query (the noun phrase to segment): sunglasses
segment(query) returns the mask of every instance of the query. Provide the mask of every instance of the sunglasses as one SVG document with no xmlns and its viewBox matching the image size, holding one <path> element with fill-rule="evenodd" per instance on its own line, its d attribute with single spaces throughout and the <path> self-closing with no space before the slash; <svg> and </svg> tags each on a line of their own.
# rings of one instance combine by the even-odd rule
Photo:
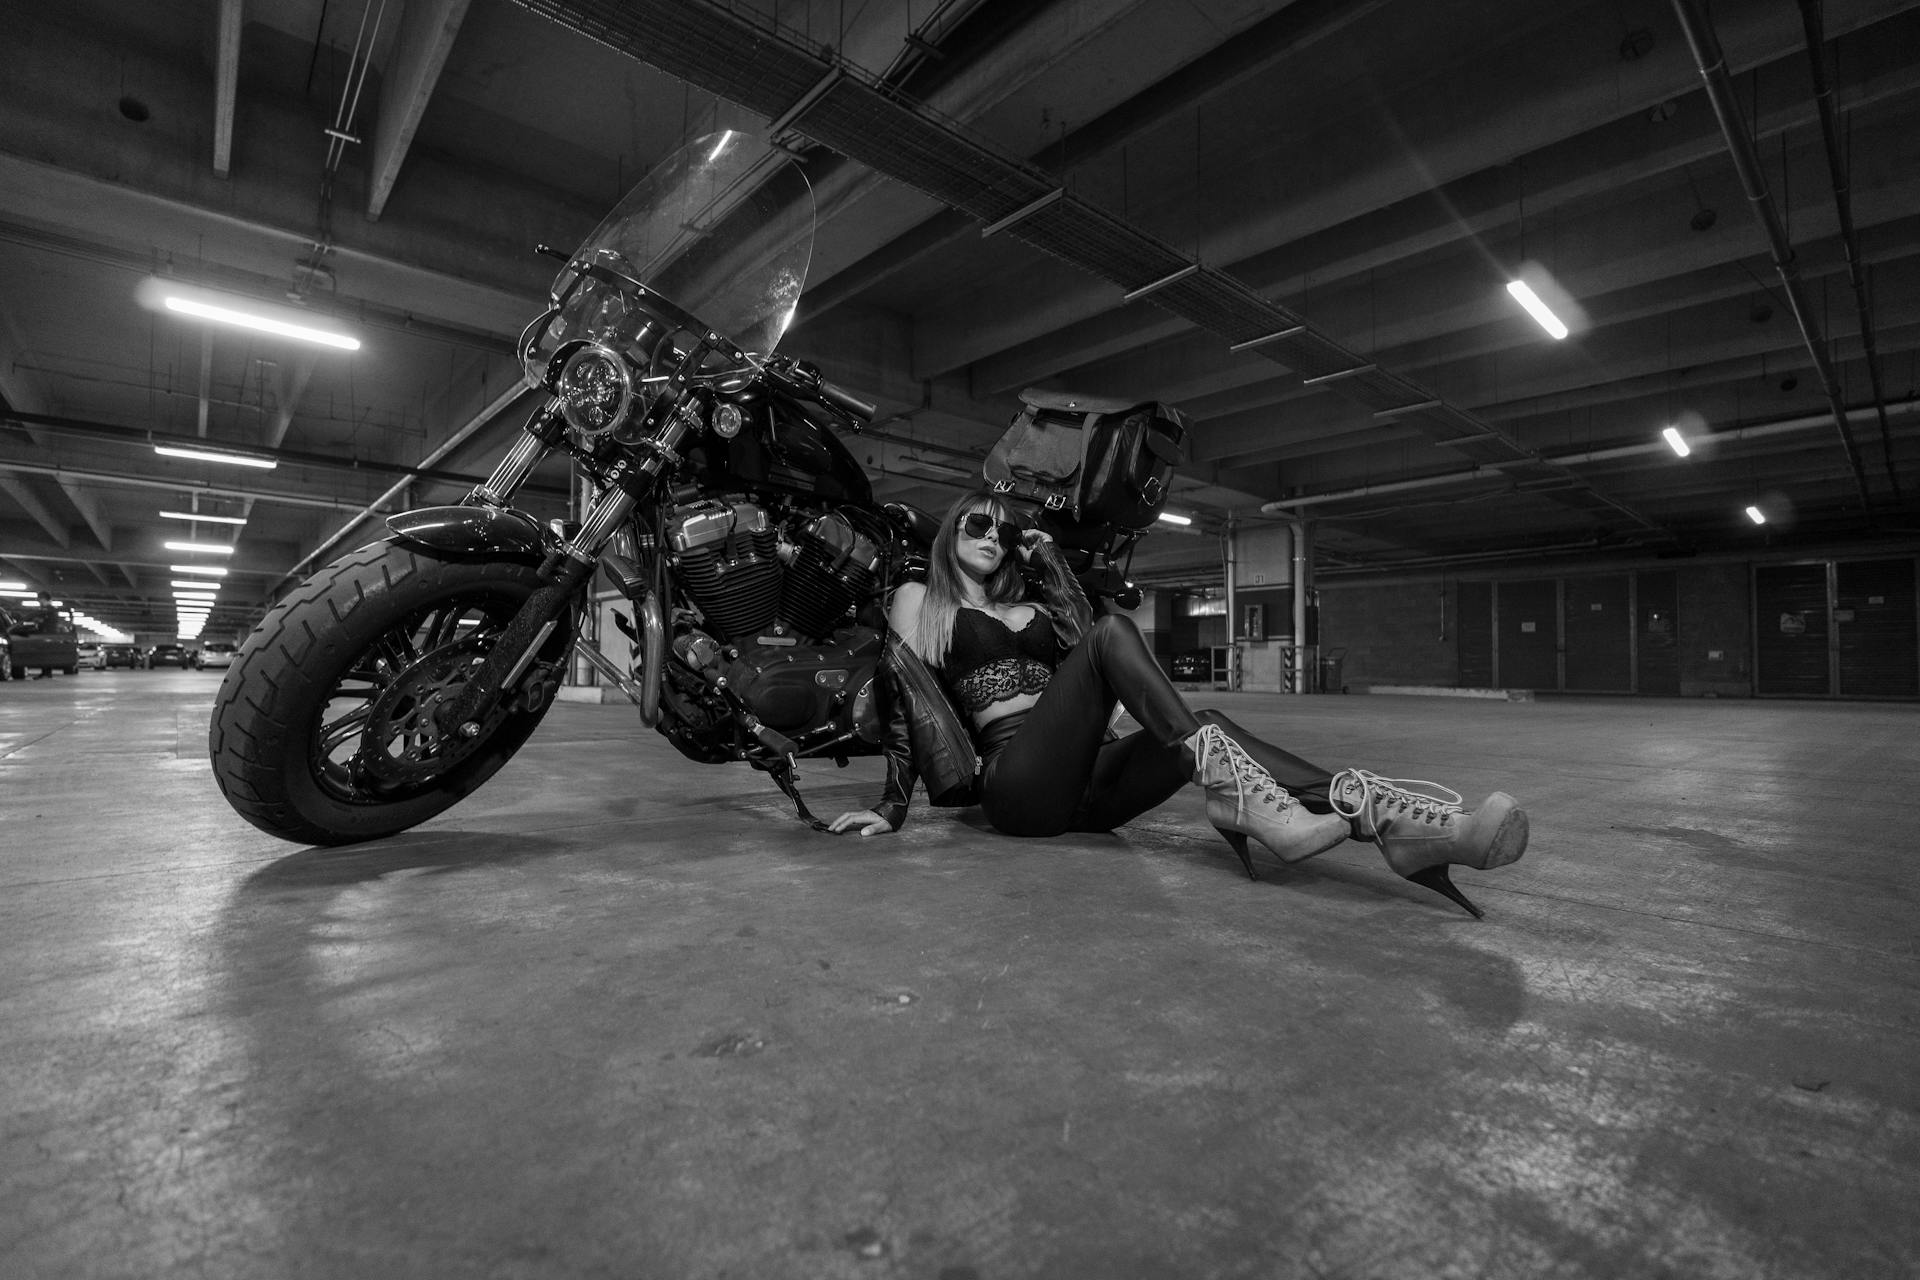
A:
<svg viewBox="0 0 1920 1280">
<path fill-rule="evenodd" d="M 989 512 L 973 512 L 962 518 L 957 527 L 967 536 L 973 538 L 983 538 L 997 529 L 998 540 L 1003 548 L 1011 550 L 1019 546 L 1023 532 L 1017 524 L 1004 521 L 996 521 Z"/>
</svg>

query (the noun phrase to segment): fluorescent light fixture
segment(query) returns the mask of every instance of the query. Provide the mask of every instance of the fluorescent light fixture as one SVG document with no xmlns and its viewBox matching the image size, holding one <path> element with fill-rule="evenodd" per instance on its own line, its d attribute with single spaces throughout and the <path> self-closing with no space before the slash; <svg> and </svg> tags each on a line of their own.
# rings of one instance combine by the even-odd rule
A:
<svg viewBox="0 0 1920 1280">
<path fill-rule="evenodd" d="M 0 591 L 14 592 L 27 590 L 27 585 L 23 582 L 15 581 L 0 582 Z"/>
<path fill-rule="evenodd" d="M 1157 518 L 1161 521 L 1176 525 L 1191 525 L 1193 521 L 1191 517 L 1170 512 L 1161 512 Z"/>
<path fill-rule="evenodd" d="M 148 309 L 235 326 L 348 351 L 358 350 L 362 344 L 356 337 L 325 326 L 325 318 L 294 308 L 191 285 L 180 281 L 148 277 L 135 290 L 137 300 Z"/>
<path fill-rule="evenodd" d="M 168 541 L 162 544 L 166 550 L 189 553 L 203 553 L 229 555 L 233 553 L 234 547 L 229 545 L 180 541 Z"/>
<path fill-rule="evenodd" d="M 204 592 L 192 592 L 180 590 L 176 590 L 171 593 L 177 601 L 183 601 L 195 604 L 214 604 L 217 598 L 215 594 Z"/>
<path fill-rule="evenodd" d="M 1690 446 L 1677 427 L 1671 425 L 1664 428 L 1662 435 L 1677 456 L 1684 457 L 1688 456 L 1691 452 Z"/>
<path fill-rule="evenodd" d="M 1506 284 L 1507 290 L 1548 334 L 1556 340 L 1565 339 L 1569 333 L 1568 326 L 1559 319 L 1538 296 L 1530 285 L 1523 280 L 1515 279 Z"/>
<path fill-rule="evenodd" d="M 203 522 L 236 526 L 243 526 L 249 521 L 244 517 L 219 516 L 201 513 L 170 511 L 163 510 L 158 513 L 159 517 L 196 522 Z"/>
<path fill-rule="evenodd" d="M 170 581 L 170 587 L 203 591 L 217 591 L 222 584 L 215 582 L 208 582 L 189 579 L 175 579 Z"/>
<path fill-rule="evenodd" d="M 207 565 L 173 564 L 168 566 L 170 571 L 176 573 L 204 575 L 219 577 L 227 576 L 229 571 L 226 567 Z"/>
<path fill-rule="evenodd" d="M 184 459 L 231 464 L 267 469 L 277 469 L 277 461 L 270 459 L 238 454 L 190 448 L 156 445 L 153 450 L 159 455 Z"/>
<path fill-rule="evenodd" d="M 1766 518 L 1763 512 L 1755 505 L 1748 505 L 1745 509 L 1745 513 L 1752 522 L 1757 525 L 1766 523 Z"/>
</svg>

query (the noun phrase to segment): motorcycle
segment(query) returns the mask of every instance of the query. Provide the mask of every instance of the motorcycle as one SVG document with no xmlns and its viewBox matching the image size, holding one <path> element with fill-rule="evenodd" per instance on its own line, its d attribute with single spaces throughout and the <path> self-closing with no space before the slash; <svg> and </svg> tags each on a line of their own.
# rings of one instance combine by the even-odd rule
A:
<svg viewBox="0 0 1920 1280">
<path fill-rule="evenodd" d="M 245 642 L 223 681 L 209 731 L 213 774 L 230 805 L 258 828 L 294 842 L 329 845 L 380 838 L 427 821 L 482 785 L 527 741 L 548 711 L 576 652 L 638 706 L 640 718 L 695 762 L 744 762 L 766 772 L 812 822 L 794 782 L 798 761 L 877 754 L 883 729 L 874 693 L 889 590 L 922 571 L 935 524 L 923 511 L 875 501 L 869 479 L 836 433 L 865 428 L 875 409 L 778 350 L 803 288 L 815 230 L 811 191 L 802 171 L 782 152 L 737 131 L 698 138 L 645 176 L 560 268 L 545 308 L 517 346 L 526 378 L 548 395 L 487 479 L 457 503 L 390 516 L 389 535 L 320 569 L 275 605 Z M 512 506 L 515 494 L 552 451 L 565 451 L 592 488 L 580 519 L 542 522 Z M 633 645 L 628 671 L 580 637 L 595 573 L 603 571 L 633 610 L 615 617 Z M 1109 562 L 1125 542 L 1080 558 L 1094 596 L 1124 587 Z"/>
</svg>

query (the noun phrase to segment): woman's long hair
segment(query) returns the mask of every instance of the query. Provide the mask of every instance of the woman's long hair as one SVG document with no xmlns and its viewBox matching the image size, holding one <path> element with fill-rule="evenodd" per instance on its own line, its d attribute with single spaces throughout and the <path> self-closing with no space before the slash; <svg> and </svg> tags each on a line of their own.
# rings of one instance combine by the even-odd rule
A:
<svg viewBox="0 0 1920 1280">
<path fill-rule="evenodd" d="M 957 526 L 967 514 L 985 511 L 997 521 L 1018 523 L 1013 513 L 993 491 L 981 489 L 962 496 L 949 509 L 934 540 L 929 556 L 927 589 L 913 633 L 904 639 L 929 666 L 941 668 L 948 654 L 958 611 L 964 602 L 963 575 L 956 556 Z M 1002 560 L 984 584 L 986 597 L 996 605 L 1020 602 L 1026 594 L 1026 583 L 1020 572 L 1018 556 L 1008 548 Z"/>
</svg>

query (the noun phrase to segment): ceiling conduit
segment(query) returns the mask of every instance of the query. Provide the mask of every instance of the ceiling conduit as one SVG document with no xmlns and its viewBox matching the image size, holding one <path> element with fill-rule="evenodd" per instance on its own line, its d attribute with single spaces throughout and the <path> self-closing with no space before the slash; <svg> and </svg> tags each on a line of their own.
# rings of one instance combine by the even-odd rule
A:
<svg viewBox="0 0 1920 1280">
<path fill-rule="evenodd" d="M 1685 33 L 1736 170 L 1751 206 L 1765 233 L 1802 337 L 1818 372 L 1868 524 L 1874 523 L 1874 508 L 1864 472 L 1842 402 L 1837 378 L 1817 323 L 1786 230 L 1765 186 L 1755 148 L 1735 101 L 1724 54 L 1711 23 L 1694 0 L 1672 0 Z"/>
<path fill-rule="evenodd" d="M 1840 234 L 1843 242 L 1850 284 L 1855 300 L 1858 323 L 1883 450 L 1883 462 L 1895 507 L 1904 505 L 1893 454 L 1875 330 L 1850 199 L 1850 178 L 1843 164 L 1836 109 L 1824 62 L 1825 41 L 1819 0 L 1800 0 L 1809 66 L 1820 121 Z"/>
<path fill-rule="evenodd" d="M 1382 494 L 1499 478 L 1505 472 L 1496 466 L 1477 468 L 1319 493 L 1268 502 L 1261 507 L 1262 514 L 1275 514 Z M 1757 440 L 1827 426 L 1831 420 L 1823 413 L 1740 427 L 1690 437 L 1693 448 L 1704 453 L 1729 443 Z M 1557 466 L 1570 467 L 1643 455 L 1658 455 L 1671 459 L 1671 448 L 1662 438 L 1594 450 L 1547 456 L 1546 461 Z M 1906 400 L 1890 406 L 1883 405 L 1851 411 L 1849 418 L 1863 421 L 1877 410 L 1885 422 L 1887 415 L 1908 415 L 1920 410 L 1920 400 Z"/>
<path fill-rule="evenodd" d="M 817 46 L 781 30 L 762 16 L 693 0 L 513 0 L 522 7 L 756 113 L 946 204 L 996 234 L 1004 234 L 1118 285 L 1126 298 L 1145 298 L 1240 350 L 1274 360 L 1302 379 L 1365 405 L 1379 418 L 1403 421 L 1477 464 L 1506 470 L 1522 492 L 1531 492 L 1609 524 L 1623 520 L 1663 541 L 1674 539 L 1664 527 L 1527 449 L 1486 421 L 1333 341 L 1296 313 L 1261 296 L 1237 277 L 1201 263 L 1107 211 L 1066 192 L 1058 176 L 1001 152 L 995 145 Z"/>
</svg>

